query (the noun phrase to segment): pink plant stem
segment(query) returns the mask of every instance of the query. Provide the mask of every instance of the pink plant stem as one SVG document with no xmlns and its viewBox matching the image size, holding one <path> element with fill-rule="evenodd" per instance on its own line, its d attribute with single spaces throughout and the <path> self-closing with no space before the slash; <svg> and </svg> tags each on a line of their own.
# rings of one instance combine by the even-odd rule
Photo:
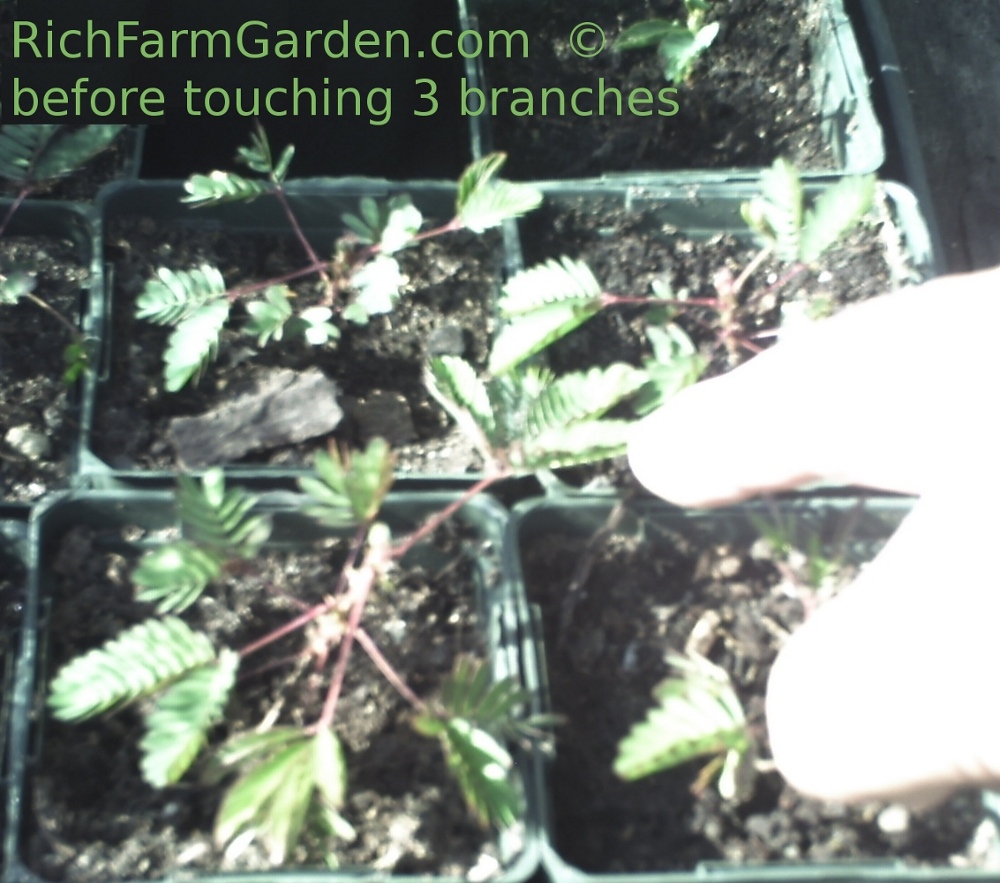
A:
<svg viewBox="0 0 1000 883">
<path fill-rule="evenodd" d="M 10 220 L 21 204 L 33 190 L 30 186 L 25 186 L 16 196 L 2 222 L 0 222 L 0 236 L 2 236 Z"/>
<path fill-rule="evenodd" d="M 354 571 L 356 581 L 350 590 L 357 595 L 351 608 L 340 645 L 326 700 L 320 717 L 314 726 L 316 731 L 332 726 L 335 715 L 337 703 L 341 692 L 351 651 L 368 598 L 379 569 L 371 559 L 374 552 L 369 548 L 369 552 L 359 568 Z"/>
<path fill-rule="evenodd" d="M 719 298 L 666 299 L 653 297 L 624 296 L 606 292 L 602 292 L 600 299 L 602 307 L 634 304 L 652 306 L 666 306 L 685 307 L 690 306 L 707 307 L 717 309 L 721 308 Z"/>
<path fill-rule="evenodd" d="M 457 216 L 447 223 L 436 228 L 415 234 L 407 244 L 411 244 L 463 229 L 463 225 Z M 365 259 L 381 253 L 383 247 L 378 243 L 373 243 L 366 251 Z"/>
<path fill-rule="evenodd" d="M 293 632 L 330 611 L 338 603 L 337 596 L 341 595 L 345 587 L 349 570 L 353 567 L 362 548 L 369 524 L 366 523 L 358 528 L 352 541 L 352 545 L 342 569 L 332 598 L 309 608 L 299 616 L 241 649 L 239 653 L 241 658 L 245 658 L 266 646 Z"/>
<path fill-rule="evenodd" d="M 319 273 L 326 285 L 330 286 L 330 280 L 325 269 L 325 263 L 321 261 L 313 249 L 297 220 L 288 201 L 287 196 L 282 185 L 277 184 L 274 194 L 281 204 L 288 220 L 294 231 L 299 241 L 313 265 L 319 265 L 323 267 Z"/>
<path fill-rule="evenodd" d="M 363 628 L 359 627 L 355 634 L 357 642 L 365 651 L 383 675 L 408 703 L 418 710 L 423 710 L 426 706 L 408 686 L 384 656 L 374 641 Z"/>
<path fill-rule="evenodd" d="M 467 489 L 461 497 L 427 519 L 421 527 L 403 539 L 391 549 L 390 556 L 394 559 L 401 559 L 411 550 L 413 546 L 427 537 L 474 497 L 499 480 L 507 476 L 507 471 L 502 471 L 496 474 L 485 477 Z"/>
<path fill-rule="evenodd" d="M 321 261 L 266 281 L 227 290 L 226 294 L 229 301 L 234 302 L 241 297 L 263 290 L 273 285 L 279 284 L 315 273 L 322 274 L 325 270 L 326 265 Z"/>
</svg>

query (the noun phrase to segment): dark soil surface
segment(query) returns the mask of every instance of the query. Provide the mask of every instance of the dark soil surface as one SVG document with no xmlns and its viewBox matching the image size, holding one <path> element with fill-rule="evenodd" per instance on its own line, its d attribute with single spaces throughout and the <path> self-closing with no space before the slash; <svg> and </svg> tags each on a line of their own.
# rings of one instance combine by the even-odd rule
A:
<svg viewBox="0 0 1000 883">
<path fill-rule="evenodd" d="M 971 843 L 979 825 L 985 825 L 979 793 L 962 794 L 937 810 L 918 815 L 876 804 L 850 808 L 802 799 L 767 766 L 769 755 L 763 716 L 763 695 L 769 668 L 784 638 L 804 619 L 804 607 L 818 603 L 812 591 L 791 580 L 766 544 L 695 542 L 660 522 L 643 520 L 644 539 L 630 532 L 601 537 L 589 547 L 587 534 L 547 531 L 540 525 L 520 537 L 529 599 L 542 607 L 552 709 L 568 719 L 557 731 L 556 758 L 551 768 L 555 848 L 568 863 L 589 872 L 609 872 L 693 869 L 699 862 L 716 860 L 746 863 L 787 860 L 816 862 L 863 857 L 900 857 L 917 864 L 964 865 L 977 861 Z M 611 772 L 618 742 L 652 708 L 652 688 L 672 672 L 664 656 L 688 651 L 705 655 L 729 673 L 758 745 L 758 772 L 743 802 L 724 801 L 712 783 L 700 790 L 693 785 L 709 757 L 627 784 Z M 578 589 L 568 590 L 575 576 L 583 579 Z"/>
<path fill-rule="evenodd" d="M 203 414 L 253 384 L 258 377 L 277 366 L 301 370 L 317 367 L 338 384 L 340 405 L 346 415 L 333 437 L 355 448 L 377 434 L 389 439 L 399 456 L 398 470 L 458 474 L 481 466 L 478 457 L 428 395 L 421 376 L 427 356 L 444 353 L 462 355 L 479 368 L 485 364 L 493 328 L 493 300 L 501 279 L 503 257 L 498 233 L 477 237 L 464 231 L 426 241 L 397 255 L 409 283 L 392 314 L 376 316 L 364 327 L 336 320 L 343 332 L 339 342 L 318 349 L 297 341 L 270 344 L 261 350 L 242 330 L 247 317 L 241 306 L 235 306 L 216 359 L 199 383 L 176 394 L 165 393 L 162 384 L 162 359 L 169 330 L 134 318 L 134 301 L 157 268 L 188 269 L 209 261 L 220 267 L 229 287 L 262 281 L 302 265 L 302 249 L 292 237 L 238 236 L 166 226 L 145 218 L 122 220 L 110 232 L 110 257 L 115 264 L 114 355 L 111 377 L 100 395 L 92 447 L 102 459 L 117 468 L 175 468 L 179 465 L 167 437 L 172 417 Z M 309 442 L 249 455 L 244 461 L 296 467 L 310 462 L 313 450 L 327 445 L 325 437 Z M 324 294 L 317 279 L 293 284 L 297 310 L 318 302 Z"/>
<path fill-rule="evenodd" d="M 809 40 L 818 32 L 818 1 L 734 0 L 715 4 L 707 19 L 722 26 L 713 44 L 696 62 L 687 82 L 668 95 L 680 108 L 673 116 L 659 116 L 657 111 L 671 112 L 672 106 L 654 98 L 659 90 L 673 85 L 665 81 L 655 47 L 619 52 L 612 47 L 624 28 L 651 18 L 685 21 L 682 0 L 647 0 L 627 6 L 602 0 L 532 2 L 483 0 L 479 17 L 480 31 L 521 29 L 528 35 L 529 56 L 483 58 L 488 89 L 527 87 L 535 97 L 536 113 L 525 115 L 510 101 L 520 93 L 501 94 L 492 124 L 495 148 L 510 151 L 507 174 L 518 179 L 572 178 L 621 171 L 767 166 L 782 155 L 800 167 L 818 170 L 833 168 L 833 157 L 819 130 L 819 114 L 810 79 L 811 53 Z M 625 98 L 620 116 L 611 98 L 603 116 L 598 113 L 596 97 L 582 108 L 595 111 L 585 116 L 541 110 L 541 88 L 560 88 L 568 97 L 575 89 L 590 88 L 596 94 L 602 77 L 606 87 L 618 88 Z M 570 46 L 570 35 L 580 23 L 595 23 L 602 28 L 608 43 L 596 58 L 579 57 Z M 646 116 L 629 113 L 627 96 L 637 89 L 651 90 L 655 102 L 639 106 Z"/>
<path fill-rule="evenodd" d="M 67 485 L 71 447 L 78 425 L 75 388 L 70 390 L 62 379 L 64 370 L 63 351 L 73 341 L 67 328 L 51 314 L 23 298 L 17 304 L 0 306 L 0 496 L 10 500 L 25 501 L 37 499 L 48 491 Z M 47 237 L 11 237 L 0 240 L 0 268 L 7 270 L 18 267 L 38 273 L 34 294 L 75 325 L 79 325 L 82 286 L 89 275 L 86 267 L 80 264 L 75 247 L 69 242 Z"/>
<path fill-rule="evenodd" d="M 587 263 L 605 292 L 628 297 L 651 297 L 654 283 L 667 284 L 675 298 L 708 299 L 719 295 L 712 278 L 723 269 L 735 279 L 760 251 L 746 235 L 722 234 L 700 239 L 687 238 L 643 210 L 627 212 L 609 199 L 606 204 L 599 198 L 563 198 L 558 204 L 551 200 L 520 222 L 525 265 L 529 267 L 565 255 Z M 709 307 L 691 307 L 678 311 L 676 319 L 708 362 L 703 379 L 729 371 L 774 342 L 777 328 L 791 334 L 792 317 L 822 304 L 824 314 L 835 312 L 848 304 L 868 299 L 917 279 L 915 272 L 900 259 L 899 231 L 890 221 L 889 208 L 883 204 L 875 214 L 822 256 L 817 266 L 797 270 L 772 257 L 765 260 L 749 277 L 742 290 L 729 342 L 723 341 L 719 310 Z M 653 355 L 645 330 L 650 323 L 650 305 L 611 305 L 546 350 L 550 366 L 558 373 L 621 361 L 640 366 Z M 609 469 L 615 481 L 628 482 L 631 475 L 623 460 Z M 565 475 L 575 483 L 594 470 L 566 470 Z M 699 218 L 697 202 L 692 200 L 692 218 Z"/>
<path fill-rule="evenodd" d="M 137 709 L 130 707 L 113 715 L 75 726 L 46 720 L 42 754 L 29 777 L 22 848 L 27 863 L 44 878 L 78 883 L 166 876 L 209 868 L 220 872 L 268 868 L 266 854 L 257 843 L 222 851 L 213 845 L 211 830 L 221 794 L 218 788 L 199 783 L 200 762 L 177 786 L 155 791 L 140 779 L 136 742 L 142 726 Z M 466 875 L 470 868 L 498 868 L 496 843 L 467 814 L 463 798 L 447 772 L 436 741 L 418 736 L 410 725 L 410 709 L 356 645 L 334 723 L 345 750 L 349 774 L 348 800 L 343 814 L 359 833 L 355 842 L 334 847 L 341 866 L 366 865 L 384 872 Z M 363 626 L 419 696 L 433 695 L 459 652 L 482 653 L 473 598 L 473 563 L 458 523 L 436 534 L 434 555 L 415 553 L 390 586 L 372 595 Z M 48 676 L 69 659 L 147 617 L 152 609 L 134 602 L 129 575 L 137 554 L 122 543 L 122 536 L 75 527 L 63 536 L 51 560 L 52 604 L 49 623 Z M 262 553 L 251 572 L 210 590 L 183 617 L 217 644 L 240 648 L 299 614 L 301 602 L 312 606 L 333 590 L 345 548 L 331 539 L 308 551 Z M 296 660 L 310 634 L 297 631 L 244 661 L 226 719 L 210 739 L 213 745 L 234 733 L 257 727 L 270 714 L 277 725 L 303 725 L 315 722 L 324 701 L 335 648 L 326 669 L 317 671 L 315 656 Z M 330 861 L 328 839 L 308 833 L 288 865 L 322 867 Z M 128 540 L 140 539 L 130 528 Z"/>
</svg>

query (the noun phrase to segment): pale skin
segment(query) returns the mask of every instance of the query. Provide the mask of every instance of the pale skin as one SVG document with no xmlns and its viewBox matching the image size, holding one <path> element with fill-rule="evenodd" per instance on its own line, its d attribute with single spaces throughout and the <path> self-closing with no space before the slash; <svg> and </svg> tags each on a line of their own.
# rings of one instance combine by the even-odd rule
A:
<svg viewBox="0 0 1000 883">
<path fill-rule="evenodd" d="M 944 278 L 854 306 L 759 355 L 735 371 L 684 390 L 635 428 L 628 455 L 638 479 L 660 497 L 690 507 L 714 506 L 818 480 L 918 494 L 914 510 L 874 562 L 837 597 L 817 610 L 786 644 L 771 672 L 767 699 L 768 730 L 776 764 L 793 786 L 812 796 L 835 801 L 894 799 L 918 807 L 935 802 L 960 787 L 1000 785 L 1000 702 L 997 697 L 1000 615 L 1000 269 Z"/>
</svg>

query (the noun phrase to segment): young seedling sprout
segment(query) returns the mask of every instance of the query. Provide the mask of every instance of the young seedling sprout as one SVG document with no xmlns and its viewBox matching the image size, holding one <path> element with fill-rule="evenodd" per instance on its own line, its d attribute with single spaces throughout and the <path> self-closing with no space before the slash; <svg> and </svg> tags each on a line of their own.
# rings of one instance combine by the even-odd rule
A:
<svg viewBox="0 0 1000 883">
<path fill-rule="evenodd" d="M 655 46 L 662 65 L 664 78 L 677 85 L 688 79 L 695 61 L 711 46 L 718 34 L 720 26 L 718 22 L 705 23 L 706 14 L 711 8 L 711 3 L 706 0 L 684 0 L 687 17 L 685 22 L 672 21 L 661 19 L 649 19 L 630 26 L 621 33 L 615 45 L 620 51 Z"/>
</svg>

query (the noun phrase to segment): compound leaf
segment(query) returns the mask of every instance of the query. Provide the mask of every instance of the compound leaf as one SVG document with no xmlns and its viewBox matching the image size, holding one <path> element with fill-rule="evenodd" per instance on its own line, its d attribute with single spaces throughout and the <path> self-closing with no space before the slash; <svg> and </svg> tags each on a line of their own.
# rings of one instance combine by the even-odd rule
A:
<svg viewBox="0 0 1000 883">
<path fill-rule="evenodd" d="M 508 827 L 516 822 L 523 812 L 522 799 L 509 774 L 513 764 L 510 754 L 491 734 L 463 718 L 453 718 L 445 721 L 440 737 L 447 764 L 459 783 L 470 809 L 483 825 L 492 824 L 500 828 Z"/>
<path fill-rule="evenodd" d="M 599 417 L 625 398 L 638 390 L 648 379 L 646 372 L 624 363 L 614 363 L 604 368 L 596 367 L 589 370 L 563 375 L 543 388 L 528 410 L 526 422 L 526 434 L 536 437 L 548 430 L 564 428 L 574 423 Z"/>
<path fill-rule="evenodd" d="M 627 50 L 637 48 L 645 48 L 651 46 L 658 45 L 662 39 L 674 33 L 678 27 L 683 27 L 672 21 L 654 18 L 636 23 L 624 29 L 617 39 L 615 46 L 618 50 Z"/>
<path fill-rule="evenodd" d="M 518 217 L 539 206 L 543 198 L 541 192 L 529 185 L 497 180 L 495 176 L 506 159 L 506 153 L 494 152 L 469 165 L 459 179 L 456 209 L 458 221 L 464 226 L 477 234 L 499 225 L 505 220 Z"/>
<path fill-rule="evenodd" d="M 849 176 L 828 187 L 818 196 L 805 216 L 800 240 L 799 259 L 805 263 L 810 263 L 818 259 L 824 251 L 839 240 L 845 232 L 858 223 L 871 207 L 874 201 L 876 180 L 875 175 Z"/>
<path fill-rule="evenodd" d="M 206 742 L 207 731 L 220 720 L 234 682 L 239 663 L 239 655 L 230 649 L 221 651 L 215 663 L 190 671 L 172 685 L 157 701 L 154 710 L 146 716 L 146 732 L 140 743 L 142 754 L 141 768 L 145 781 L 155 787 L 164 787 L 179 780 L 189 767 Z"/>
<path fill-rule="evenodd" d="M 180 612 L 192 605 L 211 582 L 221 575 L 223 559 L 217 552 L 203 549 L 188 541 L 182 540 L 163 545 L 146 553 L 131 578 L 140 589 L 135 598 L 142 602 L 157 602 L 157 613 Z"/>
<path fill-rule="evenodd" d="M 351 304 L 352 312 L 344 315 L 352 321 L 362 324 L 356 311 L 363 310 L 365 322 L 370 315 L 384 314 L 391 312 L 400 295 L 400 289 L 409 281 L 407 276 L 401 273 L 399 265 L 395 258 L 380 254 L 354 272 L 350 279 L 350 285 L 357 293 Z"/>
<path fill-rule="evenodd" d="M 192 270 L 174 272 L 167 268 L 157 269 L 157 278 L 147 282 L 142 293 L 136 301 L 136 317 L 162 325 L 175 325 L 191 315 L 206 304 L 223 300 L 226 292 L 226 286 L 221 273 L 216 267 L 206 264 Z"/>
<path fill-rule="evenodd" d="M 124 127 L 120 125 L 88 125 L 76 127 L 61 125 L 4 125 L 0 130 L 0 177 L 25 185 L 37 185 L 63 176 L 77 169 L 98 153 L 105 149 Z"/>
<path fill-rule="evenodd" d="M 170 336 L 164 356 L 164 380 L 167 391 L 176 392 L 202 373 L 207 364 L 215 355 L 222 329 L 229 315 L 229 302 L 222 299 L 207 303 L 191 312 L 179 322 Z"/>
<path fill-rule="evenodd" d="M 374 520 L 392 482 L 394 458 L 387 442 L 380 438 L 373 438 L 364 450 L 342 456 L 335 446 L 327 452 L 317 452 L 315 463 L 316 476 L 307 476 L 299 479 L 299 487 L 316 502 L 303 510 L 309 515 L 330 526 L 342 526 Z"/>
<path fill-rule="evenodd" d="M 701 755 L 749 751 L 750 745 L 743 709 L 725 671 L 702 657 L 672 656 L 669 661 L 683 672 L 684 677 L 664 680 L 653 692 L 658 704 L 648 712 L 646 720 L 635 725 L 630 732 L 619 744 L 613 771 L 622 778 L 632 780 L 675 766 Z"/>
<path fill-rule="evenodd" d="M 632 423 L 626 420 L 595 419 L 584 421 L 561 427 L 552 427 L 529 439 L 522 445 L 521 466 L 532 469 L 552 469 L 584 464 L 622 455 L 626 450 Z"/>
<path fill-rule="evenodd" d="M 185 181 L 184 188 L 187 194 L 180 202 L 190 204 L 196 207 L 236 201 L 250 201 L 271 190 L 270 185 L 265 182 L 248 179 L 231 172 L 215 170 L 206 175 L 198 174 L 193 175 Z"/>
<path fill-rule="evenodd" d="M 779 157 L 770 168 L 761 173 L 761 195 L 743 206 L 743 216 L 749 226 L 772 241 L 777 255 L 784 261 L 795 261 L 799 259 L 800 247 L 800 236 L 803 220 L 803 188 L 798 172 L 791 163 Z"/>
<path fill-rule="evenodd" d="M 195 542 L 218 552 L 224 556 L 254 557 L 270 535 L 272 521 L 267 516 L 249 514 L 259 499 L 237 488 L 226 489 L 223 471 L 217 467 L 205 471 L 200 485 L 189 476 L 179 475 L 177 497 L 180 515 L 185 531 Z"/>
<path fill-rule="evenodd" d="M 193 631 L 180 619 L 169 617 L 162 620 L 148 620 L 130 628 L 102 646 L 72 660 L 60 669 L 50 686 L 49 705 L 56 719 L 66 721 L 79 721 L 99 714 L 160 690 L 191 670 L 206 665 L 216 658 L 208 636 Z"/>
<path fill-rule="evenodd" d="M 292 316 L 292 308 L 287 296 L 288 290 L 285 286 L 275 285 L 270 287 L 264 292 L 265 300 L 246 303 L 246 309 L 252 318 L 246 327 L 246 332 L 257 337 L 259 346 L 265 346 L 271 338 L 279 342 L 282 338 L 285 324 Z"/>
</svg>

